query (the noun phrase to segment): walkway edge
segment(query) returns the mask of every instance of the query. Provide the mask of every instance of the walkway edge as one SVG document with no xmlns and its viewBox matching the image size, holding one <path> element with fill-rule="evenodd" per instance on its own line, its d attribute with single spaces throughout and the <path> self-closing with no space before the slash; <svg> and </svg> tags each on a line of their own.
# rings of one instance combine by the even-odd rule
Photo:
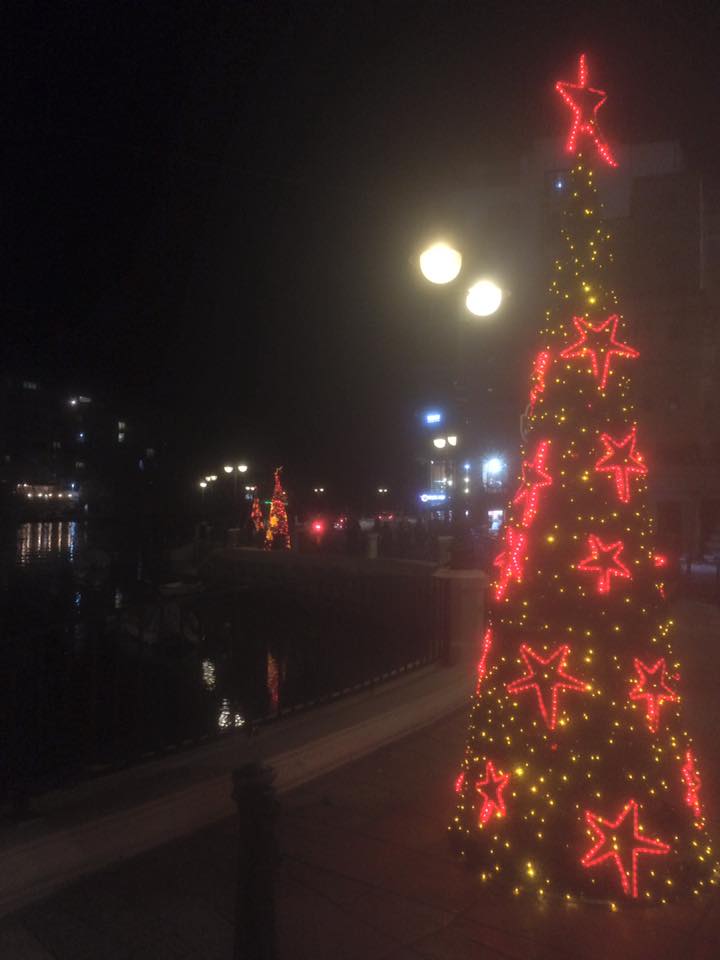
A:
<svg viewBox="0 0 720 960">
<path fill-rule="evenodd" d="M 49 830 L 31 839 L 5 842 L 0 850 L 2 869 L 0 873 L 0 917 L 5 915 L 81 877 L 203 828 L 234 813 L 229 771 L 157 799 L 88 821 L 72 828 Z M 467 705 L 471 689 L 472 672 L 467 663 L 441 672 L 442 683 L 435 689 L 364 720 L 313 740 L 303 746 L 265 758 L 275 769 L 278 792 L 284 793 L 378 749 Z"/>
</svg>

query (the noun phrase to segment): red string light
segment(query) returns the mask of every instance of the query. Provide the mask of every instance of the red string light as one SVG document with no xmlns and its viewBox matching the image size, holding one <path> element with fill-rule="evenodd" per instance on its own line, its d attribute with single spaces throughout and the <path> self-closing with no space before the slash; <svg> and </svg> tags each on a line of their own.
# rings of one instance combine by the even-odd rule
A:
<svg viewBox="0 0 720 960">
<path fill-rule="evenodd" d="M 456 794 L 460 794 L 463 788 L 465 780 L 465 773 L 461 772 L 458 776 L 455 781 L 454 787 Z"/>
<path fill-rule="evenodd" d="M 586 809 L 585 813 L 586 823 L 594 835 L 595 844 L 581 859 L 581 864 L 587 868 L 594 867 L 608 860 L 612 860 L 617 868 L 624 894 L 638 898 L 638 858 L 641 854 L 656 855 L 667 855 L 672 850 L 669 845 L 659 840 L 650 838 L 639 832 L 637 801 L 631 799 L 626 804 L 615 821 L 609 821 Z M 612 832 L 606 833 L 606 829 Z"/>
<path fill-rule="evenodd" d="M 496 558 L 493 564 L 501 569 L 495 588 L 495 598 L 500 601 L 505 595 L 510 579 L 521 583 L 523 571 L 524 552 L 527 544 L 527 536 L 517 528 L 507 526 L 505 549 Z"/>
<path fill-rule="evenodd" d="M 590 556 L 584 559 L 577 564 L 578 569 L 589 572 L 595 572 L 601 574 L 597 585 L 598 593 L 603 594 L 610 593 L 611 577 L 631 578 L 631 573 L 620 559 L 620 554 L 624 548 L 623 541 L 617 541 L 611 544 L 606 544 L 592 533 L 588 538 L 588 545 L 591 552 Z"/>
<path fill-rule="evenodd" d="M 598 472 L 614 473 L 615 484 L 618 496 L 621 502 L 627 503 L 630 499 L 630 475 L 645 476 L 648 471 L 641 455 L 635 450 L 636 438 L 636 429 L 635 425 L 622 440 L 615 440 L 606 432 L 599 437 L 605 448 L 603 453 L 594 466 Z"/>
<path fill-rule="evenodd" d="M 487 666 L 487 660 L 490 651 L 492 640 L 492 628 L 488 627 L 485 632 L 483 638 L 481 656 L 478 665 L 478 676 L 476 692 L 479 692 L 481 683 L 486 674 Z"/>
<path fill-rule="evenodd" d="M 540 489 L 551 485 L 553 479 L 546 470 L 545 465 L 550 444 L 550 440 L 543 440 L 539 444 L 533 461 L 524 461 L 522 465 L 522 483 L 513 501 L 516 504 L 524 500 L 524 510 L 521 524 L 526 528 L 530 526 L 536 516 Z"/>
<path fill-rule="evenodd" d="M 617 167 L 617 163 L 614 159 L 607 143 L 601 135 L 597 121 L 597 112 L 606 101 L 606 92 L 587 86 L 588 74 L 586 55 L 580 54 L 577 83 L 558 81 L 555 88 L 573 113 L 572 125 L 566 144 L 566 150 L 573 155 L 577 152 L 577 142 L 580 135 L 587 135 L 595 145 L 600 156 L 612 167 Z"/>
<path fill-rule="evenodd" d="M 633 681 L 634 685 L 629 695 L 631 700 L 635 701 L 643 699 L 647 700 L 647 720 L 650 731 L 654 733 L 658 730 L 660 715 L 660 708 L 664 702 L 676 702 L 680 699 L 676 691 L 669 687 L 666 678 L 666 665 L 665 658 L 661 657 L 650 668 L 638 658 L 633 659 L 638 677 Z"/>
<path fill-rule="evenodd" d="M 576 316 L 572 318 L 580 339 L 561 351 L 561 357 L 568 359 L 590 357 L 593 374 L 601 390 L 605 389 L 613 355 L 634 359 L 640 356 L 636 349 L 617 341 L 616 337 L 619 315 L 613 314 L 596 324 L 585 318 Z"/>
<path fill-rule="evenodd" d="M 484 826 L 494 814 L 498 818 L 506 817 L 506 808 L 502 792 L 509 782 L 510 775 L 495 770 L 492 761 L 487 760 L 485 778 L 476 782 L 476 791 L 484 798 L 479 818 L 479 826 Z"/>
<path fill-rule="evenodd" d="M 686 804 L 692 808 L 694 815 L 697 820 L 701 819 L 702 813 L 701 803 L 699 797 L 699 792 L 702 782 L 698 772 L 696 768 L 694 756 L 689 749 L 685 755 L 685 762 L 681 769 L 682 779 L 686 787 L 685 800 Z"/>
<path fill-rule="evenodd" d="M 514 694 L 531 690 L 535 691 L 542 716 L 549 729 L 554 730 L 557 722 L 558 696 L 561 689 L 587 692 L 590 688 L 587 683 L 566 673 L 565 669 L 570 650 L 569 645 L 560 645 L 546 657 L 541 656 L 527 644 L 522 644 L 519 651 L 527 670 L 526 674 L 506 686 L 508 693 Z"/>
<path fill-rule="evenodd" d="M 653 553 L 653 563 L 656 568 L 663 568 L 667 566 L 668 562 L 667 556 L 657 553 Z"/>
<path fill-rule="evenodd" d="M 548 350 L 542 350 L 536 357 L 533 364 L 532 377 L 533 385 L 530 391 L 530 403 L 531 409 L 533 409 L 539 396 L 545 391 L 546 386 L 545 377 L 552 361 L 552 353 Z"/>
</svg>

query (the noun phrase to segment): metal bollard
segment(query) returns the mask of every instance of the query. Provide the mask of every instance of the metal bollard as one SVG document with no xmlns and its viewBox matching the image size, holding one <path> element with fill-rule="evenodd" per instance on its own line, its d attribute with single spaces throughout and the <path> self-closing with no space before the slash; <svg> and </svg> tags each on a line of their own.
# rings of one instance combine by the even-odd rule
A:
<svg viewBox="0 0 720 960">
<path fill-rule="evenodd" d="M 272 769 L 252 761 L 233 771 L 233 798 L 237 805 L 239 817 L 239 853 L 236 898 L 236 918 L 234 960 L 276 960 L 275 913 L 274 881 L 278 862 L 275 828 L 278 807 L 274 782 L 275 774 Z"/>
</svg>

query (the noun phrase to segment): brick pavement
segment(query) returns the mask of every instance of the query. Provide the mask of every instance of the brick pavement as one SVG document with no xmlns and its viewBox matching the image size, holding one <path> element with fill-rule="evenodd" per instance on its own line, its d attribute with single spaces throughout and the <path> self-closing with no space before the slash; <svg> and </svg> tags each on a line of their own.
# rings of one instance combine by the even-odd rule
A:
<svg viewBox="0 0 720 960">
<path fill-rule="evenodd" d="M 465 736 L 465 715 L 462 711 L 283 796 L 278 836 L 283 857 L 278 884 L 278 934 L 281 960 L 409 960 L 416 957 L 437 960 L 587 960 L 715 960 L 720 954 L 720 894 L 706 901 L 675 904 L 664 909 L 639 907 L 611 914 L 605 908 L 516 899 L 483 885 L 449 853 L 444 831 L 453 805 L 451 786 Z M 230 960 L 232 953 L 235 852 L 233 820 L 227 820 L 86 878 L 0 922 L 1 960 L 47 960 L 200 958 Z M 712 747 L 720 717 L 720 702 L 716 695 L 720 673 L 720 611 L 694 605 L 680 611 L 687 628 L 685 659 L 690 719 L 698 730 L 699 751 L 705 749 L 705 780 L 709 796 L 718 796 L 720 757 Z"/>
</svg>

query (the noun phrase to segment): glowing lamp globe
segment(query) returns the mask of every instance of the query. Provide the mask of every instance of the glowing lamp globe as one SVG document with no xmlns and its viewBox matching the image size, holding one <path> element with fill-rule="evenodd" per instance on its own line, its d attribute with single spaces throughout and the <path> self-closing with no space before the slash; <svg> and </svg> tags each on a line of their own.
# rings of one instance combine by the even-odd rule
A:
<svg viewBox="0 0 720 960">
<path fill-rule="evenodd" d="M 462 258 L 461 253 L 444 243 L 437 243 L 425 250 L 419 258 L 421 271 L 426 279 L 435 284 L 445 284 L 450 282 L 458 276 L 462 265 Z"/>
<path fill-rule="evenodd" d="M 469 289 L 466 300 L 467 309 L 474 315 L 482 317 L 489 316 L 496 312 L 502 301 L 502 291 L 494 282 L 487 280 L 480 280 Z"/>
</svg>

